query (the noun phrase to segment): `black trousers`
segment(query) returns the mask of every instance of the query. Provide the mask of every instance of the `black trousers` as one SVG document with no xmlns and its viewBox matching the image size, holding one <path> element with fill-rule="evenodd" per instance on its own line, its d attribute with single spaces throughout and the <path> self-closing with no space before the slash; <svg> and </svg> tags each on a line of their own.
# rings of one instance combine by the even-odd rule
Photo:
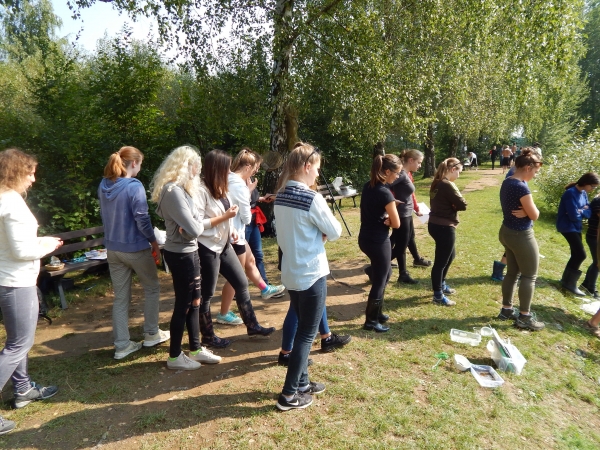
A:
<svg viewBox="0 0 600 450">
<path fill-rule="evenodd" d="M 414 229 L 412 216 L 400 217 L 400 226 L 398 229 L 394 229 L 390 238 L 393 249 L 392 252 L 392 258 L 397 258 L 400 273 L 406 272 L 406 250 L 413 235 L 414 238 Z"/>
<path fill-rule="evenodd" d="M 561 233 L 565 238 L 570 246 L 571 256 L 566 266 L 574 270 L 578 270 L 583 262 L 586 258 L 586 254 L 584 246 L 582 241 L 582 237 L 581 233 L 575 232 L 571 232 L 567 233 Z"/>
<path fill-rule="evenodd" d="M 442 292 L 442 285 L 447 275 L 448 270 L 455 257 L 456 227 L 439 225 L 428 222 L 428 229 L 429 233 L 435 242 L 435 255 L 431 275 L 432 287 L 434 292 Z"/>
<path fill-rule="evenodd" d="M 370 260 L 371 264 L 372 273 L 371 277 L 372 285 L 369 295 L 369 299 L 382 299 L 384 294 L 385 288 L 391 276 L 392 271 L 391 266 L 391 257 L 392 253 L 390 239 L 388 238 L 382 243 L 377 243 L 363 238 L 359 235 L 358 241 L 360 250 L 367 255 Z"/>
</svg>

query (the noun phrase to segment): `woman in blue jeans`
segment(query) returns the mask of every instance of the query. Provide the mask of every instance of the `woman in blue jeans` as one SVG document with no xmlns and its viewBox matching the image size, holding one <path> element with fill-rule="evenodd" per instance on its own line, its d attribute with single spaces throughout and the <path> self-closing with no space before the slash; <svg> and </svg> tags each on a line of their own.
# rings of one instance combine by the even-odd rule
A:
<svg viewBox="0 0 600 450">
<path fill-rule="evenodd" d="M 298 143 L 288 156 L 278 183 L 278 190 L 274 209 L 278 227 L 277 241 L 282 253 L 282 281 L 288 290 L 290 297 L 290 305 L 298 317 L 298 329 L 295 336 L 284 385 L 276 406 L 283 411 L 306 408 L 312 403 L 312 394 L 318 394 L 326 390 L 322 383 L 310 382 L 308 374 L 308 355 L 325 307 L 327 292 L 326 276 L 330 274 L 324 245 L 327 239 L 336 240 L 341 236 L 341 225 L 333 216 L 324 198 L 309 187 L 314 185 L 319 173 L 321 158 L 316 149 L 309 144 Z"/>
</svg>

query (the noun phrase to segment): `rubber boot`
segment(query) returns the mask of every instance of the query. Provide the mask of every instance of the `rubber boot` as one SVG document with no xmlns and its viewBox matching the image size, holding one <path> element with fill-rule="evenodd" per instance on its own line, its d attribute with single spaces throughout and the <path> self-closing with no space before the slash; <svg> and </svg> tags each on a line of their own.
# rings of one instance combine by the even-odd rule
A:
<svg viewBox="0 0 600 450">
<path fill-rule="evenodd" d="M 382 299 L 373 299 L 369 298 L 367 302 L 366 311 L 366 320 L 363 329 L 371 331 L 382 332 L 387 332 L 389 329 L 389 327 L 381 325 L 378 320 L 381 306 L 383 301 Z"/>
<path fill-rule="evenodd" d="M 275 331 L 275 327 L 266 328 L 262 327 L 258 322 L 250 299 L 243 301 L 238 298 L 242 297 L 240 295 L 236 295 L 236 301 L 240 315 L 243 321 L 247 328 L 247 334 L 250 336 L 268 336 Z"/>
<path fill-rule="evenodd" d="M 227 339 L 219 338 L 214 334 L 213 325 L 210 309 L 208 312 L 199 314 L 199 321 L 200 329 L 202 337 L 201 342 L 205 346 L 217 348 L 222 348 L 226 347 L 230 345 L 230 341 Z"/>
<path fill-rule="evenodd" d="M 504 269 L 506 266 L 506 264 L 504 264 L 499 261 L 494 261 L 493 264 L 493 271 L 491 276 L 492 280 L 501 282 L 504 278 Z"/>
<path fill-rule="evenodd" d="M 578 289 L 577 285 L 579 277 L 580 277 L 582 272 L 579 270 L 575 270 L 571 268 L 566 267 L 563 273 L 561 284 L 564 288 L 576 295 L 581 296 L 585 296 L 585 293 Z"/>
<path fill-rule="evenodd" d="M 582 287 L 590 293 L 594 298 L 598 298 L 598 290 L 597 292 L 596 287 L 598 276 L 598 269 L 592 263 L 589 267 L 586 273 L 586 276 L 579 288 L 581 289 Z"/>
<path fill-rule="evenodd" d="M 378 322 L 381 324 L 386 323 L 389 319 L 389 315 L 385 314 L 382 312 L 383 306 L 383 299 L 382 299 L 379 307 L 378 314 Z"/>
</svg>

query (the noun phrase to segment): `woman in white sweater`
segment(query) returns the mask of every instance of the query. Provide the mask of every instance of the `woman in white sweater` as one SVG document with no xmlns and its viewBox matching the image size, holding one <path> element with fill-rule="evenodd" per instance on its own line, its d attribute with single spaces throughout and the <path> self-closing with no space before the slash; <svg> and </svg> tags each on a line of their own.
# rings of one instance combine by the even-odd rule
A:
<svg viewBox="0 0 600 450">
<path fill-rule="evenodd" d="M 255 259 L 245 238 L 246 225 L 250 224 L 252 217 L 250 202 L 250 191 L 256 188 L 257 181 L 252 182 L 250 177 L 258 171 L 262 157 L 247 148 L 243 148 L 233 160 L 231 171 L 228 176 L 228 189 L 232 204 L 239 206 L 239 211 L 233 219 L 233 226 L 238 235 L 238 242 L 231 244 L 248 277 L 253 284 L 260 289 L 262 298 L 266 299 L 283 296 L 284 286 L 280 285 L 276 286 L 268 284 L 262 277 L 256 265 Z M 226 282 L 223 288 L 221 298 L 221 312 L 217 316 L 217 322 L 232 325 L 237 325 L 244 322 L 229 309 L 235 293 L 230 283 Z"/>
<path fill-rule="evenodd" d="M 63 245 L 60 239 L 52 237 L 37 237 L 38 223 L 26 204 L 23 198 L 27 190 L 34 182 L 37 163 L 35 158 L 16 149 L 8 149 L 0 152 L 0 306 L 7 335 L 5 345 L 0 354 L 0 391 L 10 377 L 14 391 L 14 408 L 21 408 L 35 400 L 43 400 L 54 396 L 59 389 L 55 386 L 43 387 L 32 381 L 28 373 L 28 353 L 33 345 L 37 323 L 39 307 L 36 284 L 40 266 L 40 258 Z M 15 423 L 0 417 L 0 435 L 9 432 L 15 428 Z"/>
<path fill-rule="evenodd" d="M 238 207 L 232 203 L 228 193 L 228 176 L 231 164 L 231 156 L 220 150 L 213 150 L 206 155 L 204 163 L 204 178 L 198 194 L 198 215 L 205 225 L 203 233 L 198 237 L 198 250 L 201 268 L 201 287 L 200 328 L 202 336 L 202 344 L 210 347 L 221 348 L 228 346 L 231 341 L 215 336 L 213 329 L 210 308 L 210 302 L 214 294 L 219 273 L 229 282 L 235 290 L 237 306 L 249 336 L 269 336 L 276 328 L 263 328 L 257 321 L 248 291 L 248 282 L 241 264 L 230 243 L 230 239 L 235 244 L 238 240 L 238 234 L 232 224 L 232 220 L 220 220 L 230 210 L 238 211 Z"/>
</svg>

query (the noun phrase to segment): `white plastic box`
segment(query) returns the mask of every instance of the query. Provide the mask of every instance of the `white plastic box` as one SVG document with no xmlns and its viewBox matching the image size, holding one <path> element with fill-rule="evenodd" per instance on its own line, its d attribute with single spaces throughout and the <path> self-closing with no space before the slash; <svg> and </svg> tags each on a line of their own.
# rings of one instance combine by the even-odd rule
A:
<svg viewBox="0 0 600 450">
<path fill-rule="evenodd" d="M 473 376 L 482 387 L 491 388 L 496 388 L 501 386 L 505 382 L 502 378 L 491 366 L 475 365 L 471 365 L 470 370 Z"/>
<path fill-rule="evenodd" d="M 450 337 L 452 341 L 460 343 L 468 344 L 472 346 L 478 346 L 481 342 L 482 336 L 479 334 L 465 331 L 456 329 L 451 329 L 450 333 Z"/>
<path fill-rule="evenodd" d="M 518 349 L 513 345 L 509 343 L 505 344 L 511 356 L 510 358 L 502 356 L 500 352 L 496 346 L 494 341 L 490 340 L 487 345 L 487 349 L 491 352 L 491 357 L 499 370 L 511 372 L 520 375 L 526 362 L 526 360 Z"/>
</svg>

